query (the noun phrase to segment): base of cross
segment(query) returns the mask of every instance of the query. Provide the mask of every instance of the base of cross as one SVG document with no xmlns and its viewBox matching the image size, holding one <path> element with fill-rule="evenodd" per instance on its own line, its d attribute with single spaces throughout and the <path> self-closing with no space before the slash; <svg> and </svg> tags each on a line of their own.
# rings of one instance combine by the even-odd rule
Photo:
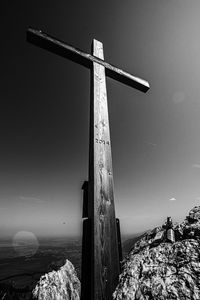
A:
<svg viewBox="0 0 200 300">
<path fill-rule="evenodd" d="M 95 281 L 95 272 L 102 270 L 96 270 L 96 265 L 94 259 L 94 246 L 95 248 L 94 242 L 93 227 L 94 229 L 93 223 L 91 218 L 87 218 L 88 202 L 88 181 L 85 181 L 82 187 L 83 191 L 83 213 L 82 217 L 84 218 L 83 222 L 82 243 L 82 255 L 81 278 L 81 300 L 95 300 L 95 292 L 94 288 L 95 284 L 94 279 Z M 121 271 L 122 254 L 121 238 L 120 227 L 120 223 L 118 218 L 116 218 L 116 224 L 118 244 L 118 251 L 119 255 L 118 259 L 119 269 L 114 271 L 117 273 L 111 276 L 116 278 L 116 281 L 113 286 L 117 286 L 118 282 L 119 270 Z M 108 290 L 110 291 L 101 291 L 105 294 L 101 298 L 106 300 L 108 299 L 110 300 L 114 291 Z M 113 235 L 116 233 L 112 233 Z"/>
</svg>

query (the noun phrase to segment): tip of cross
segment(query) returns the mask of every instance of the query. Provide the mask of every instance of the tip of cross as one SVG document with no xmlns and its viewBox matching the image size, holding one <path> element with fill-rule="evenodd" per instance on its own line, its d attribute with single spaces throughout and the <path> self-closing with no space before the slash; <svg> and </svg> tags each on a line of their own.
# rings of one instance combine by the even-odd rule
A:
<svg viewBox="0 0 200 300">
<path fill-rule="evenodd" d="M 102 42 L 94 38 L 92 40 L 93 43 L 101 43 L 102 45 Z"/>
<path fill-rule="evenodd" d="M 146 93 L 150 88 L 150 86 L 149 82 L 148 82 L 145 80 L 143 80 L 143 87 L 142 91 Z"/>
</svg>

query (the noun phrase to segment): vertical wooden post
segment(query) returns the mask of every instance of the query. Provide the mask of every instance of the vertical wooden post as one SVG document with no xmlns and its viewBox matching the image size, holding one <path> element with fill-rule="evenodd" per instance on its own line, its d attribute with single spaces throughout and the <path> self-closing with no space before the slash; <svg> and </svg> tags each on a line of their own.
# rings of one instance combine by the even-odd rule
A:
<svg viewBox="0 0 200 300">
<path fill-rule="evenodd" d="M 91 298 L 97 300 L 110 300 L 113 292 L 118 282 L 119 271 L 119 259 L 117 233 L 114 202 L 113 179 L 110 133 L 109 126 L 105 73 L 105 69 L 102 65 L 93 62 L 92 81 L 91 109 L 90 116 L 90 143 L 89 166 L 89 182 L 88 205 L 88 215 L 91 220 L 92 232 L 92 254 L 91 258 L 92 272 L 92 285 L 94 289 Z M 93 55 L 99 58 L 104 59 L 102 43 L 93 39 Z"/>
</svg>

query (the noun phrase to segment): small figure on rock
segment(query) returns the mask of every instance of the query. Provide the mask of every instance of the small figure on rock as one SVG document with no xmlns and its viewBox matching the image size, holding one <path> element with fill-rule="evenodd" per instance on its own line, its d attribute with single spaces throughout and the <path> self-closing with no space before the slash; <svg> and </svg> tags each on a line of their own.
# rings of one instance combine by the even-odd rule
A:
<svg viewBox="0 0 200 300">
<path fill-rule="evenodd" d="M 174 243 L 175 241 L 175 236 L 173 228 L 172 218 L 171 217 L 167 217 L 166 233 L 166 241 L 169 242 Z"/>
</svg>

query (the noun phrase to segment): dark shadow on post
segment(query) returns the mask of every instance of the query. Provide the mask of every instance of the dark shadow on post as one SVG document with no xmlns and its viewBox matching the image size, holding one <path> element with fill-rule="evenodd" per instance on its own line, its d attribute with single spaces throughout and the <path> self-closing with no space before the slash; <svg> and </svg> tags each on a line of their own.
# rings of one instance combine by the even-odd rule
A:
<svg viewBox="0 0 200 300">
<path fill-rule="evenodd" d="M 119 258 L 120 268 L 120 272 L 122 271 L 121 267 L 121 263 L 123 258 L 122 255 L 122 251 L 121 238 L 120 223 L 119 219 L 117 217 L 116 220 L 117 234 L 118 244 L 118 248 Z"/>
<path fill-rule="evenodd" d="M 92 287 L 91 286 L 91 276 L 92 272 L 91 271 L 91 254 L 92 256 L 91 249 L 91 219 L 87 219 L 83 220 L 83 227 L 82 246 L 82 257 L 81 276 L 81 300 L 92 300 L 90 296 Z"/>
<path fill-rule="evenodd" d="M 81 300 L 92 300 L 91 295 L 92 286 L 91 285 L 92 279 L 91 281 L 92 271 L 91 267 L 92 248 L 91 241 L 92 233 L 91 220 L 88 216 L 88 181 L 84 181 L 83 186 L 82 184 L 83 196 L 83 207 L 82 218 L 86 218 L 83 221 L 82 243 L 82 255 L 81 276 Z"/>
</svg>

